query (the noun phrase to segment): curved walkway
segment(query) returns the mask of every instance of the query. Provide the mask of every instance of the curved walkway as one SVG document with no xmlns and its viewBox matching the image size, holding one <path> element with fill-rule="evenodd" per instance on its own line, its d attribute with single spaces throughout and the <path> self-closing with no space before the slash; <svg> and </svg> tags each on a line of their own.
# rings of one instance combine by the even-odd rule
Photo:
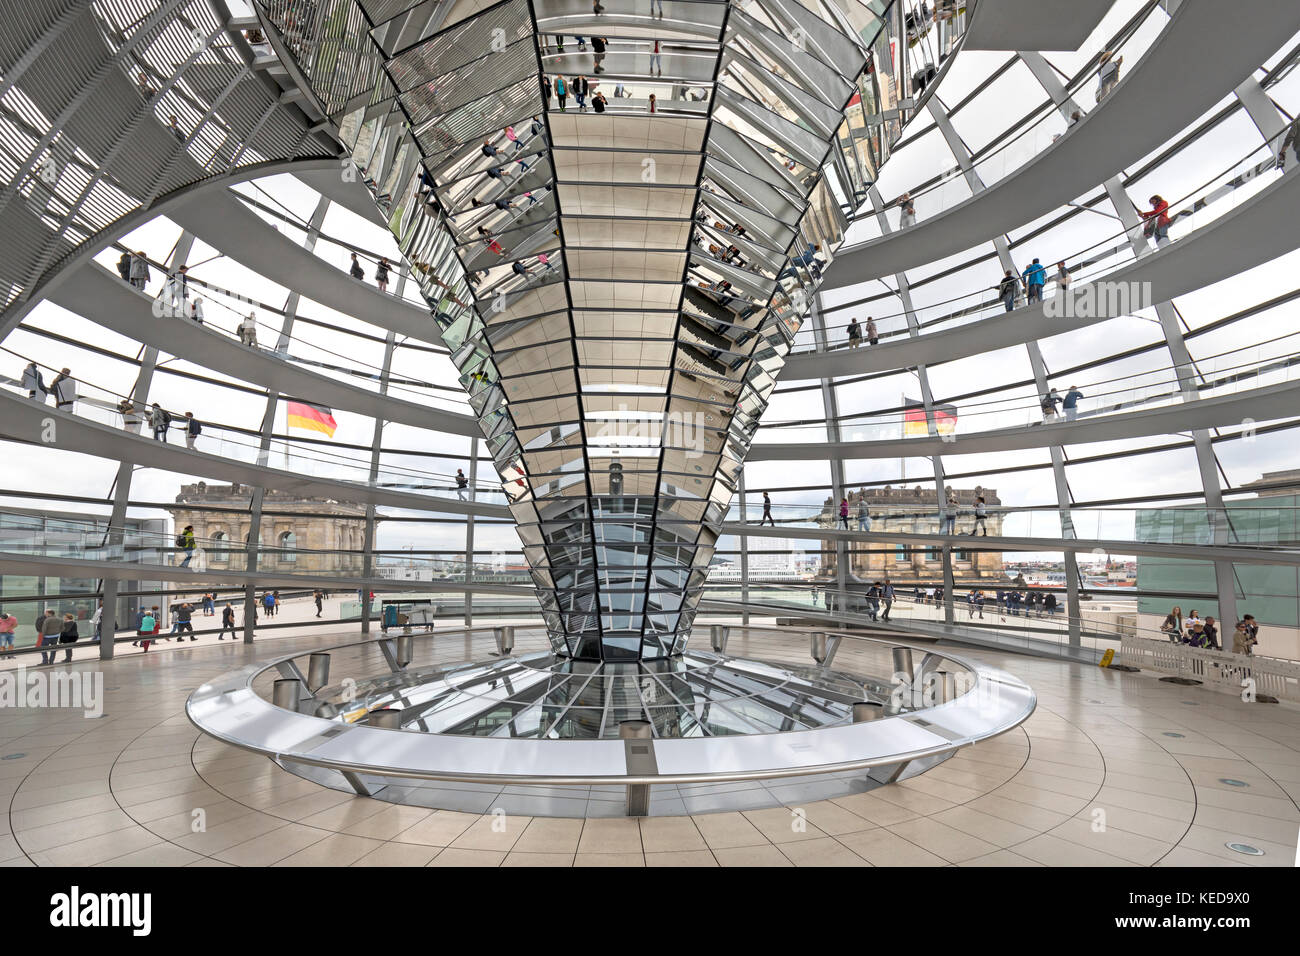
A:
<svg viewBox="0 0 1300 956">
<path fill-rule="evenodd" d="M 1080 196 L 1166 142 L 1240 84 L 1300 28 L 1300 5 L 1291 0 L 1251 0 L 1228 8 L 1212 0 L 1185 0 L 1151 47 L 1104 100 L 1068 132 L 1024 165 L 970 198 L 908 229 L 841 249 L 826 270 L 823 292 L 898 273 L 970 249 L 998 234 L 1006 233 Z"/>
<path fill-rule="evenodd" d="M 1081 3 L 1076 0 L 995 0 L 976 5 L 966 32 L 965 49 L 982 51 L 1061 50 L 1077 51 L 1101 22 L 1111 6 L 1103 2 Z"/>
<path fill-rule="evenodd" d="M 492 815 L 493 791 L 470 795 L 481 801 L 462 812 L 396 805 L 319 787 L 261 758 L 203 736 L 184 716 L 184 701 L 210 674 L 341 640 L 334 635 L 278 638 L 269 645 L 199 643 L 171 654 L 126 655 L 106 665 L 93 660 L 66 668 L 73 673 L 109 668 L 103 718 L 87 721 L 79 710 L 4 708 L 0 716 L 6 746 L 0 788 L 9 811 L 0 824 L 0 859 L 11 865 L 514 866 L 518 865 L 1031 866 L 1293 866 L 1300 815 L 1300 722 L 1291 708 L 1242 702 L 1238 697 L 1089 666 L 965 648 L 960 653 L 1011 671 L 1031 684 L 1039 698 L 1036 713 L 1019 729 L 966 749 L 920 777 L 827 801 L 808 788 L 791 787 L 775 809 L 629 819 L 617 793 L 612 818 L 560 819 Z M 729 650 L 754 658 L 806 662 L 807 648 L 768 638 L 733 636 Z M 468 646 L 458 640 L 439 647 L 438 663 L 486 658 L 496 648 L 483 632 Z M 516 642 L 521 653 L 546 647 L 540 630 L 519 628 Z M 836 664 L 853 670 L 857 642 L 844 642 Z M 1231 841 L 1256 846 L 1264 856 L 1245 856 L 1226 848 Z M 805 814 L 805 830 L 791 832 L 791 807 Z M 205 810 L 204 832 L 193 831 L 193 808 Z M 1095 810 L 1105 811 L 1106 828 L 1094 828 Z"/>
<path fill-rule="evenodd" d="M 351 182 L 343 180 L 343 169 L 351 168 L 349 160 L 349 167 L 344 167 L 341 162 L 333 169 L 296 173 L 295 177 L 305 185 L 366 220 L 387 230 L 388 224 L 367 190 L 356 177 Z"/>
<path fill-rule="evenodd" d="M 844 459 L 971 454 L 1007 450 L 1101 442 L 1167 434 L 1194 429 L 1240 425 L 1244 420 L 1267 421 L 1300 415 L 1300 380 L 1213 398 L 1186 401 L 1147 410 L 1079 418 L 1072 422 L 1054 422 L 939 437 L 923 437 L 851 442 L 754 443 L 746 460 L 806 460 L 814 449 L 819 456 Z"/>
<path fill-rule="evenodd" d="M 510 518 L 507 506 L 389 489 L 341 479 L 331 479 L 244 462 L 224 455 L 189 450 L 182 445 L 156 441 L 144 435 L 116 428 L 36 402 L 0 388 L 0 436 L 34 445 L 39 442 L 47 421 L 55 422 L 58 446 L 112 461 L 127 461 L 140 466 L 157 468 L 183 475 L 196 475 L 303 495 L 405 509 L 493 517 Z"/>
<path fill-rule="evenodd" d="M 198 193 L 167 215 L 177 224 L 233 260 L 279 284 L 338 311 L 374 325 L 434 345 L 443 346 L 440 331 L 428 308 L 379 291 L 372 281 L 359 281 L 275 230 L 243 204 L 237 195 L 227 190 L 208 190 Z"/>
<path fill-rule="evenodd" d="M 480 431 L 476 417 L 398 399 L 340 381 L 277 357 L 275 352 L 265 348 L 251 348 L 221 332 L 189 320 L 153 315 L 154 298 L 135 289 L 96 263 L 89 263 L 51 294 L 53 302 L 115 332 L 232 377 L 296 397 L 380 419 L 464 436 L 479 437 Z"/>
<path fill-rule="evenodd" d="M 662 18 L 656 19 L 651 16 L 652 11 L 638 0 L 605 0 L 601 15 L 594 15 L 591 4 L 583 0 L 536 0 L 533 7 L 539 32 L 580 36 L 604 35 L 613 40 L 625 37 L 642 38 L 653 35 L 665 40 L 690 40 L 719 41 L 723 27 L 725 6 L 710 0 L 661 0 Z"/>
<path fill-rule="evenodd" d="M 867 532 L 841 529 L 771 526 L 764 527 L 751 523 L 726 522 L 716 526 L 720 533 L 742 536 L 823 540 L 840 540 L 867 545 L 892 545 L 903 543 L 927 546 L 950 546 L 957 549 L 969 549 L 1022 552 L 1057 552 L 1127 554 L 1187 559 L 1193 553 L 1197 560 L 1227 560 L 1239 564 L 1300 565 L 1300 551 L 1283 549 L 1271 550 L 1243 545 L 1182 544 L 1082 538 L 1049 538 L 1022 536 L 972 536 L 968 534 L 924 534 L 901 532 Z M 964 512 L 958 518 L 959 527 L 969 525 L 973 518 Z"/>
<path fill-rule="evenodd" d="M 1300 231 L 1294 227 L 1300 215 L 1300 175 L 1286 175 L 1219 219 L 1138 260 L 1132 261 L 1093 281 L 1072 286 L 1074 300 L 1087 296 L 1097 307 L 1086 314 L 1046 318 L 1044 310 L 1051 300 L 973 320 L 946 330 L 886 340 L 873 347 L 798 352 L 789 355 L 781 375 L 782 381 L 816 379 L 936 364 L 1090 326 L 1124 314 L 1123 305 L 1136 299 L 1097 293 L 1117 283 L 1149 286 L 1151 304 L 1165 302 L 1231 277 L 1300 247 Z"/>
<path fill-rule="evenodd" d="M 59 268 L 34 285 L 28 297 L 16 301 L 4 311 L 0 320 L 0 336 L 7 335 L 33 309 L 79 269 L 121 238 L 146 223 L 161 216 L 169 216 L 174 209 L 188 201 L 197 192 L 212 190 L 228 191 L 230 186 L 280 174 L 295 174 L 337 168 L 339 160 L 329 157 L 310 157 L 296 160 L 275 161 L 238 167 L 226 173 L 216 175 L 163 196 L 147 207 L 138 208 L 116 220 L 111 228 L 76 246 L 58 237 L 51 238 Z M 31 208 L 14 202 L 5 209 L 3 222 L 16 234 L 41 235 L 49 231 L 32 212 Z"/>
<path fill-rule="evenodd" d="M 474 583 L 450 581 L 396 581 L 387 578 L 319 571 L 292 573 L 265 567 L 254 571 L 186 568 L 137 562 L 44 556 L 0 551 L 0 574 L 30 575 L 34 574 L 80 579 L 182 582 L 191 587 L 253 585 L 258 588 L 298 588 L 307 589 L 397 591 L 448 591 L 491 594 L 533 595 L 537 592 L 531 585 Z M 263 561 L 268 565 L 273 563 L 271 554 L 263 554 Z"/>
</svg>

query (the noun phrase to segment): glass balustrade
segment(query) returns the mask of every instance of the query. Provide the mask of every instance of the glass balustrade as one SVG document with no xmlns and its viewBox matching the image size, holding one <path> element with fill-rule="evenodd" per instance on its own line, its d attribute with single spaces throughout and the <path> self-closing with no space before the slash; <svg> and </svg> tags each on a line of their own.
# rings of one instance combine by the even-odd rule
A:
<svg viewBox="0 0 1300 956">
<path fill-rule="evenodd" d="M 1198 505 L 1155 505 L 1145 508 L 1072 508 L 1067 511 L 1049 507 L 1031 508 L 987 506 L 984 523 L 990 537 L 1034 539 L 1033 549 L 1051 550 L 1050 543 L 1064 539 L 1095 541 L 1121 547 L 1125 544 L 1223 545 L 1286 549 L 1300 548 L 1300 507 L 1271 505 L 1267 499 L 1250 499 L 1219 509 Z M 935 507 L 932 489 L 912 505 L 903 500 L 885 507 L 870 502 L 868 520 L 859 519 L 856 500 L 850 500 L 848 518 L 841 522 L 838 504 L 827 506 L 773 504 L 770 511 L 775 526 L 764 525 L 764 533 L 779 539 L 782 529 L 837 529 L 874 536 L 897 534 L 938 536 L 948 515 L 953 517 L 953 532 L 946 537 L 972 537 L 978 522 L 973 505 L 966 501 L 942 516 Z M 745 526 L 756 527 L 764 521 L 762 503 L 751 498 L 745 504 Z M 723 521 L 742 524 L 739 503 L 734 503 Z M 798 542 L 807 539 L 791 539 L 795 550 L 807 550 Z M 1187 559 L 1195 560 L 1195 552 L 1188 552 Z M 911 492 L 900 488 L 903 499 Z M 979 547 L 974 541 L 965 547 Z"/>
<path fill-rule="evenodd" d="M 1170 202 L 1169 242 L 1174 243 L 1211 225 L 1296 168 L 1297 162 L 1278 164 L 1274 158 L 1285 132 L 1251 149 L 1197 188 Z M 1104 239 L 1070 255 L 1056 258 L 1067 263 L 1073 288 L 1101 279 L 1155 248 L 1139 226 L 1131 230 L 1118 229 Z M 993 286 L 914 310 L 911 315 L 923 334 L 943 331 L 1005 314 L 1006 308 Z M 882 343 L 909 337 L 910 329 L 906 312 L 874 314 L 869 301 L 835 308 L 832 316 L 857 314 L 860 322 L 872 314 Z M 799 331 L 794 353 L 847 349 L 847 316 L 842 322 L 836 317 L 826 325 L 827 346 L 818 346 L 818 332 L 809 326 Z M 1126 296 L 1121 314 L 1130 314 L 1150 305 L 1140 293 Z M 1047 298 L 1060 294 L 1054 271 L 1048 262 L 1049 280 L 1043 291 Z M 1023 286 L 1015 305 L 1024 305 Z M 853 250 L 849 246 L 838 251 L 840 257 Z M 965 190 L 964 183 L 950 188 Z M 1057 308 L 1049 303 L 1048 313 Z"/>
<path fill-rule="evenodd" d="M 1085 393 L 1072 415 L 1060 408 L 1064 393 L 1057 393 L 1058 405 L 1049 413 L 1040 396 L 963 404 L 935 402 L 935 432 L 931 435 L 923 408 L 844 418 L 834 423 L 760 424 L 754 444 L 789 443 L 868 442 L 931 437 L 952 438 L 1007 429 L 1024 428 L 1124 414 L 1140 413 L 1200 399 L 1224 398 L 1295 381 L 1300 372 L 1300 351 L 1288 351 L 1300 344 L 1300 333 L 1201 359 L 1188 365 L 1142 373 L 1119 380 L 1094 384 L 1070 382 Z"/>
<path fill-rule="evenodd" d="M 316 478 L 444 498 L 504 505 L 506 497 L 499 487 L 465 488 L 461 498 L 454 475 L 381 464 L 372 479 L 369 458 L 354 457 L 302 443 L 272 437 L 264 449 L 254 434 L 201 419 L 202 432 L 195 440 L 195 451 L 225 459 L 265 467 L 298 475 L 305 474 Z M 81 418 L 150 438 L 152 433 L 146 409 L 133 415 L 145 419 L 131 428 L 124 428 L 125 419 L 118 407 L 122 396 L 77 379 L 78 399 L 71 412 Z M 184 446 L 186 419 L 172 410 L 171 426 L 166 433 L 169 444 Z M 0 383 L 10 391 L 26 397 L 26 391 L 12 380 Z M 398 449 L 386 449 L 386 453 L 397 453 Z M 195 471 L 202 472 L 201 466 L 196 462 Z M 46 370 L 47 381 L 52 370 Z"/>
</svg>

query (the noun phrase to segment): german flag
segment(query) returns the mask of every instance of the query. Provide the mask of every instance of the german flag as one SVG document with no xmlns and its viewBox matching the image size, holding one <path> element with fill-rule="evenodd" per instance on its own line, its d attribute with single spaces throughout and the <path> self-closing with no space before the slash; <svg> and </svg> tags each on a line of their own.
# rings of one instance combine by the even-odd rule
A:
<svg viewBox="0 0 1300 956">
<path fill-rule="evenodd" d="M 926 414 L 923 402 L 904 397 L 904 414 L 903 437 L 923 437 L 929 434 Z M 954 434 L 958 414 L 957 407 L 952 404 L 934 406 L 933 413 L 936 429 L 939 435 Z"/>
<path fill-rule="evenodd" d="M 287 425 L 290 429 L 295 427 L 305 430 L 323 432 L 329 437 L 333 436 L 337 426 L 331 409 L 326 406 L 292 400 L 287 402 Z"/>
</svg>

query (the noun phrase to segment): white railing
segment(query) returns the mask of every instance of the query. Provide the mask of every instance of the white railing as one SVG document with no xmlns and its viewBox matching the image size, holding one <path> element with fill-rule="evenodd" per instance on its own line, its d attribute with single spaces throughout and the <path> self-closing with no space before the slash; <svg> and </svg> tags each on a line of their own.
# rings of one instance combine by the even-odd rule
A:
<svg viewBox="0 0 1300 956">
<path fill-rule="evenodd" d="M 1121 640 L 1120 662 L 1127 665 L 1200 681 L 1206 685 L 1241 694 L 1245 700 L 1248 694 L 1270 696 L 1282 701 L 1300 703 L 1300 662 L 1203 649 L 1157 640 L 1126 636 Z"/>
</svg>

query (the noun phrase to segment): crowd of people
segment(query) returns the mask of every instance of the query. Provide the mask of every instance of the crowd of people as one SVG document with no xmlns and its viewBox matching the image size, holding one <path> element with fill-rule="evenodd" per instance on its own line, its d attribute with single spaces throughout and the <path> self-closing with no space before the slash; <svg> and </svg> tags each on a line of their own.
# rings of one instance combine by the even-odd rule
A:
<svg viewBox="0 0 1300 956">
<path fill-rule="evenodd" d="M 147 652 L 151 644 L 158 641 L 184 641 L 187 635 L 190 641 L 196 641 L 193 625 L 195 606 L 188 600 L 171 606 L 173 625 L 167 635 L 161 636 L 161 608 L 157 605 L 137 608 L 134 624 L 137 638 L 132 644 Z M 235 611 L 232 602 L 226 601 L 220 609 L 221 625 L 218 635 L 218 641 L 224 640 L 228 632 L 232 641 L 237 640 Z M 258 619 L 257 609 L 259 604 L 268 618 L 277 616 L 280 605 L 279 590 L 272 590 L 267 592 L 252 604 L 254 620 Z M 206 592 L 200 597 L 199 606 L 203 617 L 217 616 L 216 594 Z M 323 592 L 316 591 L 314 595 L 318 618 L 322 607 Z"/>
<path fill-rule="evenodd" d="M 61 614 L 52 608 L 45 608 L 39 611 L 34 621 L 37 648 L 41 648 L 41 665 L 53 665 L 56 661 L 57 645 L 65 645 L 65 663 L 72 661 L 72 645 L 78 642 L 82 636 L 78 626 L 78 613 L 66 612 Z M 9 659 L 15 659 L 15 633 L 19 623 L 18 618 L 12 614 L 0 611 L 0 656 Z M 93 640 L 98 641 L 101 636 L 101 625 L 103 610 L 101 599 L 88 622 Z"/>
<path fill-rule="evenodd" d="M 545 127 L 539 116 L 534 116 L 525 132 L 509 124 L 497 135 L 485 137 L 480 147 L 481 154 L 494 162 L 482 171 L 489 187 L 499 184 L 504 187 L 510 182 L 517 182 L 529 169 L 528 155 L 519 156 L 534 139 L 544 134 Z M 475 209 L 513 213 L 506 227 L 540 201 L 533 190 L 525 190 L 521 196 L 512 197 L 504 191 L 489 199 L 471 196 L 470 205 Z M 504 258 L 508 252 L 498 237 L 503 228 L 488 229 L 483 223 L 487 216 L 480 215 L 476 217 L 475 233 L 483 246 L 500 258 Z M 537 273 L 555 269 L 544 252 L 523 263 L 522 268 L 511 267 L 516 274 L 530 275 L 534 264 L 538 265 Z M 465 277 L 471 287 L 478 285 L 487 274 L 486 270 L 469 270 Z M 427 187 L 432 197 L 434 183 L 422 173 L 422 189 Z"/>
<path fill-rule="evenodd" d="M 993 599 L 1000 614 L 1016 616 L 1052 617 L 1061 606 L 1055 593 L 1034 588 L 1013 588 L 993 591 Z M 984 619 L 984 605 L 990 600 L 990 595 L 983 589 L 968 590 L 965 600 L 969 618 Z M 943 604 L 945 591 L 943 586 L 924 587 L 919 585 L 915 589 L 915 600 L 920 604 L 938 607 Z"/>
<path fill-rule="evenodd" d="M 1023 291 L 1025 304 L 1032 304 L 1043 301 L 1044 290 L 1049 280 L 1046 268 L 1037 257 L 1017 276 L 1011 268 L 1004 270 L 1004 276 L 994 288 L 1003 304 L 1006 312 L 1011 312 L 1020 304 Z M 1059 261 L 1057 265 L 1055 274 L 1050 277 L 1061 291 L 1067 290 L 1073 278 L 1064 261 Z"/>
<path fill-rule="evenodd" d="M 141 606 L 136 612 L 134 627 L 137 637 L 132 646 L 141 647 L 144 652 L 148 652 L 151 644 L 161 640 L 170 642 L 173 638 L 182 643 L 187 634 L 191 642 L 197 640 L 193 627 L 194 606 L 188 600 L 172 606 L 173 624 L 171 631 L 165 636 L 160 637 L 161 619 L 160 607 L 156 604 L 148 607 Z M 234 607 L 228 600 L 221 610 L 222 626 L 217 640 L 224 640 L 226 633 L 230 633 L 232 641 L 236 640 Z M 204 592 L 200 604 L 204 616 L 216 616 L 215 595 Z"/>
<path fill-rule="evenodd" d="M 1023 305 L 1031 305 L 1043 302 L 1045 289 L 1050 283 L 1055 285 L 1059 293 L 1068 290 L 1073 280 L 1072 272 L 1065 261 L 1058 261 L 1054 272 L 1050 274 L 1040 258 L 1036 258 L 1017 275 L 1013 269 L 1007 268 L 998 284 L 992 287 L 1007 313 Z M 1157 193 L 1148 200 L 1150 208 L 1146 210 L 1137 209 L 1145 238 L 1153 241 L 1156 249 L 1162 248 L 1170 242 L 1169 229 L 1173 219 L 1169 212 L 1170 204 Z M 846 329 L 847 346 L 852 349 L 859 346 L 865 334 L 869 344 L 875 345 L 879 337 L 870 316 L 866 327 L 859 324 L 856 318 L 851 319 Z M 904 226 L 916 221 L 914 207 L 906 192 L 899 200 L 903 212 Z M 1300 157 L 1300 137 L 1297 141 L 1297 156 Z"/>
<path fill-rule="evenodd" d="M 586 112 L 589 106 L 595 113 L 604 113 L 608 100 L 598 88 L 599 81 L 592 81 L 586 73 L 578 72 L 567 76 L 562 73 L 544 74 L 539 78 L 544 110 L 549 111 L 553 97 L 560 112 L 567 112 L 569 98 L 572 97 L 580 112 Z M 578 52 L 585 53 L 589 47 L 592 58 L 591 74 L 598 76 L 606 71 L 604 63 L 608 50 L 609 38 L 596 36 L 588 37 L 573 35 L 572 40 L 576 43 Z M 647 73 L 650 77 L 663 78 L 664 42 L 658 38 L 650 38 L 645 53 L 649 57 Z M 673 84 L 672 97 L 688 101 L 702 101 L 710 95 L 708 88 L 679 82 Z M 563 35 L 547 35 L 541 39 L 543 55 L 565 55 L 567 36 Z M 611 94 L 614 99 L 630 98 L 632 94 L 621 81 L 615 83 Z M 650 113 L 658 112 L 658 94 L 650 93 L 646 100 L 646 110 Z M 651 0 L 652 5 L 662 0 Z M 663 18 L 661 9 L 657 18 Z"/>
<path fill-rule="evenodd" d="M 156 401 L 148 407 L 129 398 L 124 398 L 117 404 L 117 412 L 121 415 L 123 427 L 128 432 L 139 433 L 142 424 L 147 423 L 154 440 L 167 444 L 169 431 L 175 428 L 182 431 L 186 448 L 190 450 L 196 450 L 198 437 L 202 433 L 203 425 L 190 410 L 177 417 Z"/>
<path fill-rule="evenodd" d="M 1052 617 L 1058 609 L 1059 603 L 1055 593 L 1032 588 L 1021 589 L 1015 588 L 1004 590 L 996 590 L 994 594 L 999 612 L 1010 616 L 1019 616 Z M 967 599 L 971 618 L 977 611 L 981 619 L 983 616 L 983 605 L 987 597 L 982 589 L 970 592 Z"/>
<path fill-rule="evenodd" d="M 860 497 L 855 505 L 851 505 L 847 496 L 843 496 L 838 507 L 838 529 L 843 530 L 854 530 L 849 522 L 854 521 L 858 532 L 871 532 L 873 518 L 864 497 Z M 973 520 L 970 531 L 962 534 L 987 536 L 988 507 L 985 495 L 977 495 L 971 513 Z M 946 509 L 941 516 L 941 534 L 957 534 L 956 523 L 960 508 L 954 492 L 950 488 L 946 500 Z M 771 513 L 771 501 L 768 492 L 763 492 L 764 506 L 760 526 L 768 522 L 775 526 Z M 903 517 L 920 518 L 920 514 L 910 514 Z"/>
<path fill-rule="evenodd" d="M 147 653 L 155 642 L 196 642 L 195 618 L 220 618 L 219 640 L 239 641 L 235 603 L 231 601 L 220 602 L 217 592 L 204 591 L 197 599 L 183 598 L 165 607 L 158 604 L 141 604 L 133 610 L 129 625 L 134 634 L 131 645 Z M 72 661 L 73 645 L 88 638 L 88 644 L 101 641 L 104 613 L 103 602 L 101 598 L 93 612 L 87 607 L 78 607 L 74 612 L 45 607 L 39 610 L 34 620 L 35 640 L 33 647 L 40 652 L 42 665 L 55 665 L 59 647 L 64 650 L 64 663 Z M 15 638 L 20 622 L 14 614 L 0 610 L 0 659 L 16 659 Z M 249 606 L 255 622 L 263 616 L 270 618 L 277 617 L 282 603 L 279 589 L 272 589 L 256 598 Z M 312 594 L 316 618 L 322 618 L 326 592 L 317 588 Z M 165 632 L 161 629 L 168 610 L 171 618 L 170 629 Z M 111 632 L 116 634 L 116 622 Z"/>
<path fill-rule="evenodd" d="M 1203 619 L 1195 608 L 1185 618 L 1180 606 L 1175 605 L 1158 628 L 1167 636 L 1170 642 L 1198 648 L 1214 650 L 1229 650 L 1234 654 L 1251 655 L 1258 640 L 1259 626 L 1253 615 L 1247 613 L 1236 623 L 1230 648 L 1225 648 L 1220 635 L 1220 626 L 1213 616 L 1206 615 Z"/>
<path fill-rule="evenodd" d="M 184 599 L 169 605 L 172 622 L 169 632 L 162 633 L 163 609 L 159 604 L 141 605 L 135 609 L 131 625 L 136 637 L 130 644 L 147 652 L 151 644 L 161 641 L 198 641 L 194 628 L 194 617 L 220 617 L 218 640 L 224 640 L 228 633 L 232 641 L 237 640 L 235 607 L 230 600 L 218 607 L 218 593 L 204 591 L 196 601 Z M 92 613 L 89 608 L 61 612 L 53 608 L 41 608 L 34 620 L 35 646 L 40 652 L 42 666 L 56 663 L 58 646 L 64 649 L 64 663 L 72 661 L 73 645 L 85 637 L 96 643 L 101 640 L 104 610 L 101 598 Z M 0 658 L 15 659 L 15 637 L 20 621 L 15 615 L 0 610 Z M 281 604 L 279 590 L 270 590 L 252 604 L 255 622 L 259 610 L 268 617 L 277 617 Z M 317 588 L 312 597 L 318 619 L 322 616 L 325 593 Z"/>
</svg>

